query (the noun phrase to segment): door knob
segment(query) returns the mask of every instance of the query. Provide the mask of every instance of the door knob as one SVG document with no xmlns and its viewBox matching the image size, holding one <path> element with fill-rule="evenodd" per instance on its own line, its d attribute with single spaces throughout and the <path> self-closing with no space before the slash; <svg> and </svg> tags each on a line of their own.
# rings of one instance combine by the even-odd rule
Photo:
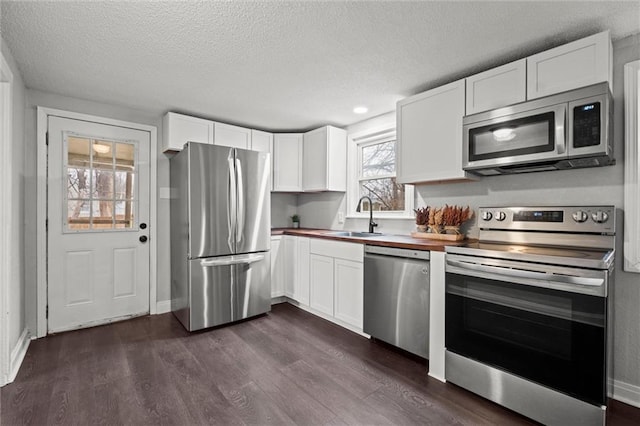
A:
<svg viewBox="0 0 640 426">
<path fill-rule="evenodd" d="M 139 239 L 140 242 L 145 243 L 148 239 L 148 237 L 143 235 L 144 236 L 140 236 Z"/>
<path fill-rule="evenodd" d="M 147 224 L 146 223 L 142 223 L 139 225 L 140 229 L 144 229 L 143 230 L 147 228 Z"/>
</svg>

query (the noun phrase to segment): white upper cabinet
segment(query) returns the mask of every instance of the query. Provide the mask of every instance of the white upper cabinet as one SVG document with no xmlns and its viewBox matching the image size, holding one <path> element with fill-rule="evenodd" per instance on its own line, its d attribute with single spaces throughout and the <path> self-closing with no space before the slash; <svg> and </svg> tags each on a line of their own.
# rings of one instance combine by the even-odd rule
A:
<svg viewBox="0 0 640 426">
<path fill-rule="evenodd" d="M 300 133 L 287 133 L 283 134 L 274 134 L 272 158 L 273 162 L 273 191 L 278 192 L 302 192 L 302 167 L 303 135 Z"/>
<path fill-rule="evenodd" d="M 346 160 L 347 146 L 347 134 L 345 130 L 330 126 L 326 126 L 306 133 L 303 135 L 302 191 L 346 191 L 346 174 L 347 164 Z"/>
<path fill-rule="evenodd" d="M 397 179 L 399 183 L 411 184 L 415 183 L 467 179 L 471 177 L 462 168 L 462 120 L 465 113 L 465 80 L 460 80 L 399 101 L 397 105 Z"/>
<path fill-rule="evenodd" d="M 273 134 L 267 132 L 251 129 L 251 148 L 253 151 L 266 152 L 272 153 L 273 138 Z"/>
<path fill-rule="evenodd" d="M 251 129 L 241 127 L 222 123 L 215 122 L 214 139 L 214 144 L 218 145 L 244 149 L 251 149 Z"/>
<path fill-rule="evenodd" d="M 466 78 L 466 115 L 469 115 L 513 104 L 522 102 L 526 100 L 526 59 L 522 59 Z"/>
<path fill-rule="evenodd" d="M 170 112 L 163 117 L 163 152 L 170 151 L 178 151 L 182 150 L 185 143 L 189 141 L 213 144 L 214 122 L 207 120 Z"/>
<path fill-rule="evenodd" d="M 533 99 L 589 85 L 606 81 L 611 85 L 612 81 L 612 46 L 609 31 L 605 31 L 540 53 L 527 58 L 527 99 Z"/>
</svg>

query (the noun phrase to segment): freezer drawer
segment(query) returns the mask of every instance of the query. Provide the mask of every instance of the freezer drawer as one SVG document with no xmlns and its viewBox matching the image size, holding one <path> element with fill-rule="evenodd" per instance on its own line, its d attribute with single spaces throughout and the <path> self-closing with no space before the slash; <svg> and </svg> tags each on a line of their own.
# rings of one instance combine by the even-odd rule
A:
<svg viewBox="0 0 640 426">
<path fill-rule="evenodd" d="M 190 291 L 189 298 L 189 324 L 183 324 L 188 330 L 192 331 L 232 322 L 264 313 L 270 311 L 271 301 L 270 264 L 270 252 L 265 252 L 210 258 L 196 259 L 189 262 Z"/>
<path fill-rule="evenodd" d="M 429 352 L 429 253 L 409 250 L 370 247 L 365 248 L 364 265 L 364 332 L 374 337 L 427 359 Z M 379 251 L 385 254 L 372 253 L 372 251 Z"/>
</svg>

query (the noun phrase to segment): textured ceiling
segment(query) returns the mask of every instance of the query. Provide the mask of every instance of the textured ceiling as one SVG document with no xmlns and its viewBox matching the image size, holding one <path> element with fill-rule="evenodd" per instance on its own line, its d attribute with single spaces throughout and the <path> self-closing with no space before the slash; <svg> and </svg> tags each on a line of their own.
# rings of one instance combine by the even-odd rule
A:
<svg viewBox="0 0 640 426">
<path fill-rule="evenodd" d="M 171 110 L 267 130 L 304 130 L 326 123 L 344 126 L 394 109 L 397 100 L 425 89 L 610 28 L 613 40 L 640 32 L 640 1 L 467 2 L 368 2 L 358 1 L 164 2 L 150 1 L 14 2 L 0 1 L 0 32 L 16 61 L 27 88 L 162 113 Z M 363 116 L 351 112 L 355 105 L 368 105 L 369 113 Z"/>
</svg>

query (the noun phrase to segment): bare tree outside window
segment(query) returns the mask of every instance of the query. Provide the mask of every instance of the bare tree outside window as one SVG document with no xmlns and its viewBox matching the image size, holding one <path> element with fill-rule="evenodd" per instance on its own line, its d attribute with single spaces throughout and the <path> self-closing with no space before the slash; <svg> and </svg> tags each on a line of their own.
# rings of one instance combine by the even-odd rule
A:
<svg viewBox="0 0 640 426">
<path fill-rule="evenodd" d="M 372 209 L 376 211 L 403 211 L 405 208 L 405 186 L 396 182 L 396 155 L 395 151 L 396 145 L 396 140 L 386 140 L 388 141 L 379 142 L 360 146 L 361 169 L 359 180 L 359 190 L 360 196 L 369 196 L 374 204 L 370 207 L 367 202 L 363 204 L 362 209 L 367 210 Z"/>
<path fill-rule="evenodd" d="M 100 140 L 69 135 L 67 139 L 67 160 L 66 165 L 67 185 L 66 198 L 67 202 L 66 229 L 74 231 L 131 228 L 134 222 L 135 168 L 135 148 L 131 143 Z"/>
</svg>

